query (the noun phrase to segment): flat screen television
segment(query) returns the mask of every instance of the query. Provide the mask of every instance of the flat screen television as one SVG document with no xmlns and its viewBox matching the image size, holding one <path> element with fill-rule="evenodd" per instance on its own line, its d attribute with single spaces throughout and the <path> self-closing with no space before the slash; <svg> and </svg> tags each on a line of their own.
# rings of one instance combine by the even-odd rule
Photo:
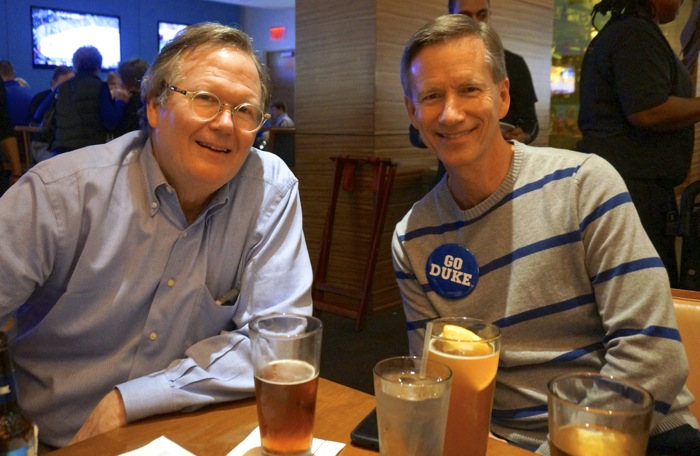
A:
<svg viewBox="0 0 700 456">
<path fill-rule="evenodd" d="M 31 6 L 30 10 L 33 45 L 33 52 L 32 63 L 34 68 L 54 68 L 61 65 L 72 66 L 72 57 L 75 51 L 82 46 L 91 45 L 97 48 L 103 56 L 102 70 L 116 70 L 121 58 L 120 35 L 120 17 L 116 16 L 81 12 L 45 7 Z"/>
<path fill-rule="evenodd" d="M 159 53 L 168 42 L 172 40 L 179 31 L 185 28 L 188 24 L 177 23 L 162 21 L 158 21 L 158 46 Z"/>
<path fill-rule="evenodd" d="M 576 72 L 574 66 L 558 66 L 554 65 L 551 67 L 550 78 L 550 85 L 551 93 L 554 94 L 565 95 L 574 93 L 576 88 L 575 84 L 576 80 Z"/>
</svg>

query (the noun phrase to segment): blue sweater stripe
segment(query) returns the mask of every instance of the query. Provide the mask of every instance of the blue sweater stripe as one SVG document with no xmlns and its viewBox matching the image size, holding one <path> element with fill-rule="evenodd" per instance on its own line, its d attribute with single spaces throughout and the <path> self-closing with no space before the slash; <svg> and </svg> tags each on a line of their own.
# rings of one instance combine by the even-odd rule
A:
<svg viewBox="0 0 700 456">
<path fill-rule="evenodd" d="M 633 203 L 629 194 L 630 193 L 624 192 L 613 197 L 599 206 L 590 214 L 584 218 L 580 224 L 580 229 L 583 233 L 589 224 L 603 216 L 603 215 L 624 204 Z"/>
<path fill-rule="evenodd" d="M 547 404 L 525 408 L 517 409 L 503 409 L 499 410 L 493 409 L 492 412 L 492 418 L 499 420 L 509 420 L 525 418 L 545 414 L 547 413 Z"/>
<path fill-rule="evenodd" d="M 561 302 L 550 304 L 534 309 L 529 310 L 521 313 L 505 317 L 493 323 L 500 328 L 504 328 L 531 320 L 547 316 L 573 309 L 578 307 L 595 303 L 595 298 L 593 294 L 578 296 Z"/>
<path fill-rule="evenodd" d="M 621 337 L 625 338 L 637 335 L 642 335 L 650 337 L 657 337 L 681 342 L 680 332 L 677 329 L 673 328 L 658 326 L 650 326 L 650 327 L 639 329 L 621 329 L 616 331 L 605 339 L 606 343 L 616 338 Z"/>
<path fill-rule="evenodd" d="M 610 340 L 620 337 L 628 337 L 636 335 L 642 335 L 650 337 L 660 337 L 680 342 L 680 335 L 678 330 L 672 328 L 656 326 L 640 329 L 629 329 L 619 330 L 607 337 L 602 342 L 598 342 L 572 350 L 556 357 L 544 364 L 566 362 L 574 360 L 596 351 L 604 349 L 604 344 L 608 344 Z"/>
<path fill-rule="evenodd" d="M 546 185 L 552 182 L 572 177 L 579 170 L 580 166 L 578 166 L 561 169 L 544 176 L 540 179 L 524 185 L 518 189 L 514 190 L 513 194 L 517 197 L 521 196 L 527 193 L 541 189 Z"/>
<path fill-rule="evenodd" d="M 402 271 L 395 271 L 395 277 L 400 280 L 416 280 L 416 278 L 415 274 L 410 273 L 406 273 Z"/>
<path fill-rule="evenodd" d="M 493 322 L 493 324 L 500 328 L 504 328 L 535 319 L 565 311 L 582 306 L 591 304 L 595 302 L 594 295 L 590 294 L 580 296 L 564 301 L 544 306 L 507 317 Z M 410 322 L 407 322 L 406 327 L 408 331 L 419 329 L 424 329 L 430 319 L 423 319 Z"/>
<path fill-rule="evenodd" d="M 511 409 L 507 410 L 503 409 L 499 410 L 492 410 L 492 420 L 516 420 L 545 414 L 548 412 L 547 405 L 541 405 L 519 409 Z M 665 415 L 671 410 L 671 404 L 659 401 L 655 401 L 654 407 L 655 411 Z"/>
<path fill-rule="evenodd" d="M 575 360 L 582 357 L 594 352 L 605 349 L 603 342 L 595 342 L 595 343 L 564 353 L 548 361 L 543 364 L 550 364 L 561 363 Z"/>
<path fill-rule="evenodd" d="M 428 226 L 415 230 L 411 231 L 399 236 L 399 241 L 404 242 L 409 241 L 424 236 L 441 234 L 451 231 L 455 231 L 478 221 L 485 217 L 492 212 L 516 198 L 540 189 L 549 183 L 559 180 L 569 178 L 573 176 L 579 168 L 578 166 L 555 171 L 539 180 L 535 181 L 515 190 L 510 194 L 506 196 L 489 210 L 474 219 L 467 221 L 458 221 L 435 226 Z"/>
<path fill-rule="evenodd" d="M 581 241 L 581 236 L 579 231 L 573 231 L 571 232 L 551 237 L 520 248 L 513 251 L 484 265 L 479 267 L 479 274 L 482 276 L 499 268 L 507 266 L 517 260 L 542 251 Z M 400 280 L 416 280 L 415 274 L 407 274 L 400 271 L 395 271 L 395 277 Z M 422 290 L 427 293 L 433 290 L 428 284 L 421 284 Z"/>
<path fill-rule="evenodd" d="M 410 331 L 420 329 L 425 329 L 429 321 L 433 320 L 433 318 L 429 318 L 431 319 L 415 320 L 417 321 L 408 322 L 406 323 L 406 327 L 407 331 Z"/>
<path fill-rule="evenodd" d="M 656 412 L 659 412 L 665 415 L 666 414 L 670 411 L 672 404 L 667 403 L 659 401 L 655 401 L 655 405 L 654 408 Z"/>
<path fill-rule="evenodd" d="M 592 285 L 596 285 L 605 282 L 619 276 L 629 273 L 650 268 L 666 268 L 659 257 L 647 257 L 649 258 L 644 258 L 630 262 L 620 264 L 614 268 L 599 273 L 591 278 Z"/>
<path fill-rule="evenodd" d="M 546 250 L 572 243 L 577 242 L 581 240 L 580 232 L 574 231 L 572 232 L 563 234 L 539 241 L 524 247 L 519 248 L 508 254 L 496 259 L 489 263 L 479 268 L 479 272 L 482 276 L 497 269 L 508 265 L 521 258 Z"/>
</svg>

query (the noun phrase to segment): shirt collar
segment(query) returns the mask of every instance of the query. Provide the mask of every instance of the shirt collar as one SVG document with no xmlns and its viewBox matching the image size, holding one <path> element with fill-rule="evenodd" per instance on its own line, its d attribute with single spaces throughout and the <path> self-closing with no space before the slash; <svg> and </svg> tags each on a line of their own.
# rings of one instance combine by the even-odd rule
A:
<svg viewBox="0 0 700 456">
<path fill-rule="evenodd" d="M 150 135 L 148 139 L 145 143 L 140 158 L 144 174 L 149 202 L 151 216 L 154 216 L 158 211 L 160 207 L 160 201 L 156 193 L 158 188 L 170 189 L 169 193 L 173 191 L 168 183 L 153 154 L 151 139 Z"/>
</svg>

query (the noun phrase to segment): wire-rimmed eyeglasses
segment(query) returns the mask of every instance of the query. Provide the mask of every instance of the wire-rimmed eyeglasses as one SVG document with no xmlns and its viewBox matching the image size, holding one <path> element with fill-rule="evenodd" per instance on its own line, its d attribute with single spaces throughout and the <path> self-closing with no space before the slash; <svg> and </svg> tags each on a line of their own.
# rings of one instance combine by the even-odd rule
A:
<svg viewBox="0 0 700 456">
<path fill-rule="evenodd" d="M 215 118 L 227 107 L 230 109 L 234 126 L 244 132 L 253 132 L 259 129 L 265 121 L 271 116 L 265 112 L 258 106 L 248 103 L 243 103 L 235 107 L 229 104 L 223 102 L 215 95 L 211 93 L 203 91 L 194 92 L 181 89 L 175 86 L 166 84 L 168 89 L 186 96 L 190 100 L 189 105 L 192 115 L 196 118 L 203 121 L 209 121 Z"/>
</svg>

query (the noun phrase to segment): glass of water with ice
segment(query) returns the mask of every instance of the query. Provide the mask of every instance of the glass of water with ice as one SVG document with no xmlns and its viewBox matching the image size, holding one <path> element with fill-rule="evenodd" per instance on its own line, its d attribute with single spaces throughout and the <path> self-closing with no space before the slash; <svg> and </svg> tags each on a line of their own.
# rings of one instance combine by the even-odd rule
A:
<svg viewBox="0 0 700 456">
<path fill-rule="evenodd" d="M 449 402 L 452 373 L 448 366 L 434 361 L 426 361 L 425 373 L 421 375 L 421 358 L 404 356 L 385 359 L 379 362 L 374 368 L 374 385 L 377 407 L 380 455 L 385 456 L 391 455 L 422 456 L 442 456 Z"/>
</svg>

